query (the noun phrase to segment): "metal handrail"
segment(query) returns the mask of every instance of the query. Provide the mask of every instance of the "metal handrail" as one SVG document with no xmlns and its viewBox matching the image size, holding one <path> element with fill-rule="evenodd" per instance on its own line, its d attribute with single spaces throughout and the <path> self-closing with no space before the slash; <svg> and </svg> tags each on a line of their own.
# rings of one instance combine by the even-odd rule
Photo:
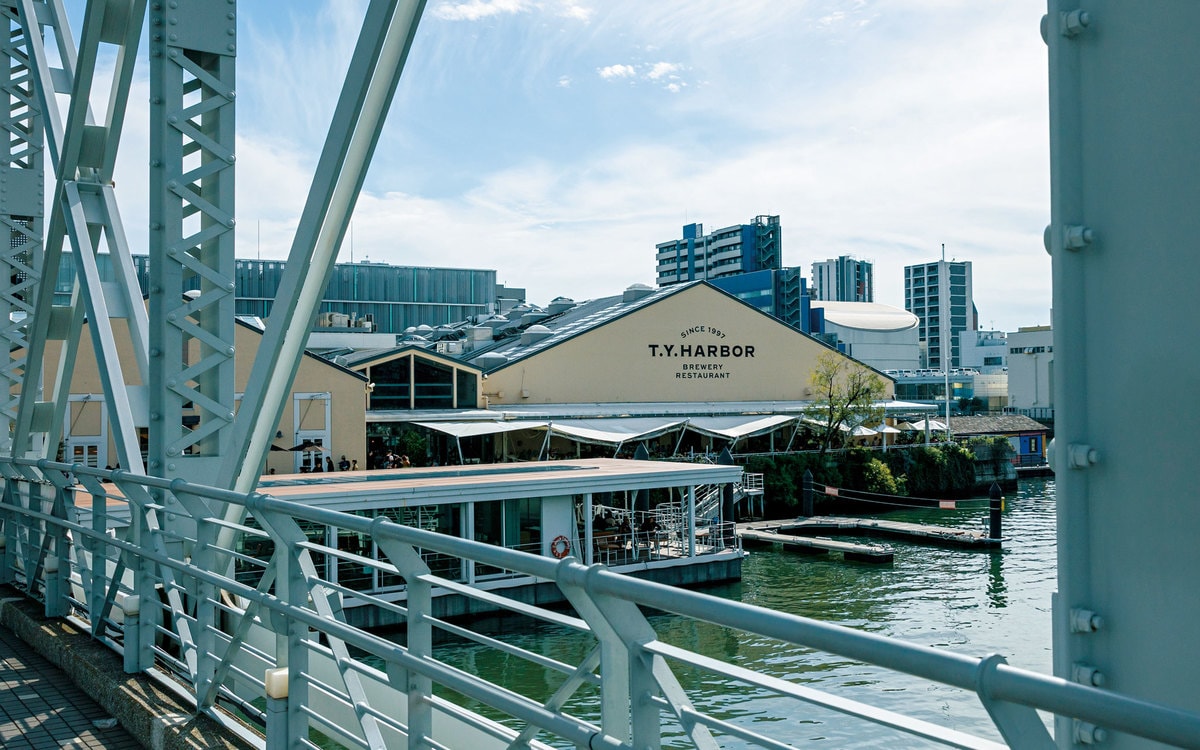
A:
<svg viewBox="0 0 1200 750">
<path fill-rule="evenodd" d="M 45 602 L 48 613 L 73 616 L 91 625 L 93 635 L 124 653 L 128 671 L 173 670 L 189 681 L 199 710 L 220 717 L 222 703 L 248 705 L 263 698 L 266 671 L 287 663 L 287 698 L 267 697 L 264 747 L 281 747 L 313 726 L 369 747 L 390 747 L 433 730 L 430 712 L 500 746 L 541 747 L 532 734 L 456 708 L 433 695 L 433 684 L 447 687 L 565 742 L 590 747 L 656 747 L 662 721 L 679 721 L 695 747 L 713 747 L 712 730 L 759 746 L 776 748 L 779 742 L 747 725 L 733 725 L 690 703 L 667 662 L 681 661 L 719 675 L 955 747 L 987 747 L 992 742 L 775 678 L 747 673 L 736 667 L 659 641 L 638 608 L 644 606 L 843 656 L 976 693 L 1007 743 L 1020 747 L 1052 747 L 1053 741 L 1034 709 L 1051 711 L 1102 727 L 1184 747 L 1200 747 L 1200 715 L 1008 666 L 1000 657 L 969 657 L 622 575 L 568 558 L 561 561 L 394 523 L 304 505 L 254 493 L 245 495 L 183 482 L 25 459 L 3 459 L 3 577 Z M 521 695 L 495 682 L 500 676 L 468 674 L 439 660 L 430 631 L 444 626 L 428 610 L 431 594 L 441 587 L 518 613 L 568 624 L 597 645 L 579 665 L 552 662 L 555 672 L 570 672 L 551 703 Z M 410 623 L 403 645 L 346 624 L 340 613 L 345 592 L 321 576 L 319 563 L 340 550 L 307 537 L 301 526 L 363 533 L 387 553 L 388 560 L 359 559 L 355 562 L 405 578 L 408 598 L 390 602 L 370 592 L 353 592 L 363 606 L 401 607 Z M 420 558 L 421 550 L 466 559 L 556 584 L 574 605 L 579 617 L 570 617 L 432 574 Z M 268 535 L 275 549 L 248 581 L 232 576 L 234 549 L 214 547 L 221 516 L 214 501 L 242 505 L 262 530 L 239 524 L 239 530 Z M 604 697 L 599 720 L 571 716 L 560 709 L 567 695 L 598 680 Z M 286 628 L 294 637 L 253 643 L 254 628 Z M 173 512 L 192 525 L 156 530 L 169 500 Z M 505 651 L 545 667 L 548 659 L 507 643 Z M 301 711 L 279 712 L 277 704 L 308 695 Z M 105 500 L 89 510 L 77 503 L 85 492 Z M 160 612 L 171 617 L 170 646 L 163 639 Z M 396 705 L 413 706 L 416 713 L 396 718 Z M 131 574 L 113 576 L 118 556 Z M 129 527 L 114 532 L 115 511 Z M 179 595 L 160 605 L 158 590 Z M 372 663 L 351 655 L 350 648 L 369 655 Z M 393 670 L 411 677 L 393 684 Z M 220 629 L 221 620 L 244 624 Z M 222 610 L 242 617 L 222 618 Z"/>
</svg>

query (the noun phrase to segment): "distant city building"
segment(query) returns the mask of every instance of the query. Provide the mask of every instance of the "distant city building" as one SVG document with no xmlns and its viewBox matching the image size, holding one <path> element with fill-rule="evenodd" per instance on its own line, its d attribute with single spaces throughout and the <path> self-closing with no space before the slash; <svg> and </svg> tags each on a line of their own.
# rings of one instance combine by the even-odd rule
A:
<svg viewBox="0 0 1200 750">
<path fill-rule="evenodd" d="M 841 256 L 835 259 L 812 263 L 812 282 L 813 296 L 817 299 L 827 301 L 860 302 L 874 302 L 873 285 L 873 264 L 868 261 L 855 259 L 849 256 Z"/>
<path fill-rule="evenodd" d="M 760 215 L 750 224 L 740 224 L 719 229 L 707 235 L 703 233 L 703 224 L 695 223 L 684 226 L 681 239 L 656 244 L 657 282 L 659 287 L 699 280 L 714 280 L 744 273 L 781 268 L 781 230 L 779 216 Z"/>
<path fill-rule="evenodd" d="M 1050 326 L 1021 327 L 1007 335 L 1008 349 L 1008 366 L 1009 410 L 1038 419 L 1053 419 L 1053 384 L 1054 376 L 1053 353 L 1053 332 Z"/>
<path fill-rule="evenodd" d="M 774 317 L 798 330 L 816 335 L 823 333 L 824 329 L 821 316 L 813 314 L 805 280 L 799 267 L 765 270 L 724 277 L 710 282 L 715 286 Z"/>
<path fill-rule="evenodd" d="M 836 339 L 834 346 L 847 355 L 879 370 L 916 370 L 919 365 L 918 319 L 914 314 L 896 307 L 878 303 L 829 301 L 813 300 L 812 307 L 823 314 L 825 332 Z"/>
<path fill-rule="evenodd" d="M 359 262 L 336 264 L 325 292 L 316 324 L 318 328 L 338 328 L 385 333 L 403 333 L 406 329 L 423 324 L 438 325 L 493 312 L 504 296 L 512 305 L 523 301 L 524 289 L 497 287 L 495 270 L 395 266 L 384 263 Z M 287 263 L 281 260 L 237 259 L 235 266 L 235 310 L 238 315 L 268 318 Z M 64 254 L 55 293 L 56 303 L 67 304 L 75 278 L 75 262 Z M 143 295 L 149 284 L 149 256 L 134 255 L 133 260 Z M 111 257 L 103 254 L 96 258 L 102 279 L 112 280 Z M 199 287 L 199 279 L 184 280 L 182 291 Z M 522 299 L 511 301 L 518 294 Z"/>
<path fill-rule="evenodd" d="M 1007 365 L 1008 351 L 1007 333 L 1000 331 L 968 331 L 959 332 L 959 346 L 961 366 L 965 368 L 972 368 L 987 374 L 1002 372 Z"/>
<path fill-rule="evenodd" d="M 959 332 L 977 330 L 977 313 L 973 301 L 971 261 L 939 261 L 905 267 L 905 308 L 920 318 L 919 338 L 924 350 L 924 366 L 934 369 L 961 366 L 958 337 Z"/>
</svg>

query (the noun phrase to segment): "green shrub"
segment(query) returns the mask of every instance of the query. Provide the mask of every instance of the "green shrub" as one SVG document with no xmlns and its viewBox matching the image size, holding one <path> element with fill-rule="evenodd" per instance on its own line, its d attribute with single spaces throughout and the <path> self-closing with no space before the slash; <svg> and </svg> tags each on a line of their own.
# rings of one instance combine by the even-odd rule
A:
<svg viewBox="0 0 1200 750">
<path fill-rule="evenodd" d="M 863 465 L 862 476 L 863 490 L 875 493 L 895 495 L 901 494 L 903 483 L 898 481 L 892 474 L 887 464 L 877 458 L 871 458 Z"/>
</svg>

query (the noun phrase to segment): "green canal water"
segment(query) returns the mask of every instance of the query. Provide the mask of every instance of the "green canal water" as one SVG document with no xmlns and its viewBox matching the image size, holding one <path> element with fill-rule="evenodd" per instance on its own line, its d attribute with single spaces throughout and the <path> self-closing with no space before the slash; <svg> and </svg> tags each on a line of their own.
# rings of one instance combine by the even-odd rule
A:
<svg viewBox="0 0 1200 750">
<path fill-rule="evenodd" d="M 708 593 L 915 643 L 978 657 L 998 652 L 1016 667 L 1051 673 L 1051 599 L 1056 576 L 1054 485 L 1052 479 L 1023 480 L 1015 493 L 1008 494 L 1003 519 L 1006 543 L 1001 551 L 968 551 L 888 541 L 897 551 L 893 565 L 848 562 L 755 548 L 745 562 L 741 583 L 707 589 Z M 871 666 L 670 615 L 657 614 L 649 618 L 662 640 L 760 672 L 997 741 L 998 735 L 975 695 Z M 696 707 L 734 723 L 752 727 L 782 742 L 830 747 L 926 747 L 932 743 L 710 675 L 674 668 Z M 541 700 L 549 697 L 563 676 L 480 646 L 442 643 L 437 649 L 440 658 Z M 592 645 L 584 636 L 558 627 L 497 621 L 490 632 L 511 643 L 575 665 Z M 967 529 L 985 529 L 986 501 L 958 510 L 911 510 L 888 514 L 889 518 Z M 598 691 L 588 689 L 567 705 L 568 712 L 594 720 L 598 715 Z M 667 726 L 664 747 L 685 747 L 676 727 Z M 457 696 L 455 700 L 500 720 L 493 712 Z M 724 747 L 743 747 L 742 741 L 727 736 L 718 739 Z"/>
</svg>

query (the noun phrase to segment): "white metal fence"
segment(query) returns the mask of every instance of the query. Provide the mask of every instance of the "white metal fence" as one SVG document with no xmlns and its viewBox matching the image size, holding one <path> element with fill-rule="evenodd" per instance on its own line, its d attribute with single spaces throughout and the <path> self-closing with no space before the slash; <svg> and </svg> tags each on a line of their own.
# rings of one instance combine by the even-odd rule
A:
<svg viewBox="0 0 1200 750">
<path fill-rule="evenodd" d="M 2 578 L 44 602 L 48 615 L 77 618 L 99 639 L 123 654 L 127 671 L 167 674 L 188 684 L 198 709 L 220 719 L 236 713 L 261 729 L 265 748 L 346 746 L 367 748 L 516 747 L 659 748 L 665 724 L 680 728 L 688 747 L 711 748 L 727 743 L 772 748 L 786 747 L 758 725 L 722 719 L 687 694 L 672 669 L 682 664 L 726 681 L 835 711 L 952 747 L 990 747 L 994 742 L 739 667 L 662 640 L 641 611 L 643 606 L 778 640 L 780 649 L 807 647 L 975 692 L 1009 745 L 1034 748 L 1055 746 L 1035 708 L 1075 718 L 1076 737 L 1059 739 L 1060 747 L 1114 730 L 1186 747 L 1200 747 L 1200 717 L 1084 685 L 1009 667 L 1001 657 L 968 657 L 612 573 L 608 569 L 501 548 L 391 521 L 316 509 L 258 494 L 245 495 L 188 484 L 43 461 L 2 461 Z M 514 646 L 460 622 L 446 622 L 431 615 L 431 599 L 445 591 L 577 632 L 591 644 L 584 658 L 574 664 Z M 561 676 L 549 700 L 521 694 L 499 683 L 499 675 L 470 673 L 439 658 L 439 632 L 531 663 Z M 466 585 L 436 572 L 463 558 L 557 585 L 574 609 L 572 614 L 528 605 L 497 591 Z M 325 574 L 334 566 L 350 566 L 397 578 L 407 599 L 394 602 L 332 582 Z M 401 636 L 392 638 L 350 627 L 341 616 L 349 599 L 400 613 L 408 625 Z M 574 716 L 563 708 L 581 690 L 597 696 L 599 717 Z M 438 695 L 445 688 L 478 702 L 505 721 L 490 720 Z M 333 541 L 355 533 L 382 553 L 379 560 Z"/>
</svg>

